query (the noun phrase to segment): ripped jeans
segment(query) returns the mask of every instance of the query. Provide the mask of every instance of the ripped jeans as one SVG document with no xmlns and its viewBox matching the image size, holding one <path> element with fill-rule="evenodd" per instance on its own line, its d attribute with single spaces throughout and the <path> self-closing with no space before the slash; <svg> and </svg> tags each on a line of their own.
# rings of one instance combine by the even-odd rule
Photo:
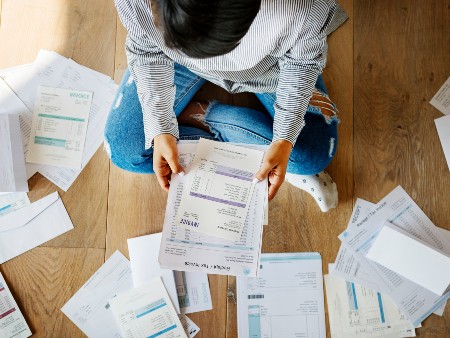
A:
<svg viewBox="0 0 450 338">
<path fill-rule="evenodd" d="M 153 173 L 153 149 L 145 149 L 145 141 L 141 106 L 137 94 L 135 84 L 128 69 L 123 78 L 107 121 L 105 131 L 105 147 L 113 164 L 125 170 L 138 173 Z M 211 133 L 194 127 L 179 125 L 180 139 L 198 139 L 202 137 L 227 142 L 267 145 L 271 143 L 273 132 L 274 104 L 276 97 L 274 93 L 255 93 L 267 111 L 261 111 L 213 102 L 208 106 L 205 117 L 205 122 L 209 126 Z M 287 171 L 294 174 L 310 175 L 318 173 L 325 169 L 335 154 L 337 143 L 337 128 L 338 120 L 336 115 L 329 117 L 324 115 L 321 110 L 310 101 L 305 117 L 305 124 L 290 155 Z M 183 110 L 206 81 L 182 66 L 175 64 L 175 76 L 176 94 L 174 102 L 174 110 L 177 117 Z M 327 95 L 323 79 L 319 76 L 315 87 L 320 92 Z"/>
</svg>

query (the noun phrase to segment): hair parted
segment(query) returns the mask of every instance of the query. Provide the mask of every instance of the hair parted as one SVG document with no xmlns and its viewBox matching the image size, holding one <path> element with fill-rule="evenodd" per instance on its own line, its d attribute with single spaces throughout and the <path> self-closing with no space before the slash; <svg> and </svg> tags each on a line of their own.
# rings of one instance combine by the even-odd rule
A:
<svg viewBox="0 0 450 338">
<path fill-rule="evenodd" d="M 158 28 L 162 30 L 165 42 L 169 48 L 176 49 L 193 58 L 206 58 L 225 54 L 236 48 L 250 27 L 261 6 L 261 0 L 151 0 L 154 13 L 158 23 Z"/>
</svg>

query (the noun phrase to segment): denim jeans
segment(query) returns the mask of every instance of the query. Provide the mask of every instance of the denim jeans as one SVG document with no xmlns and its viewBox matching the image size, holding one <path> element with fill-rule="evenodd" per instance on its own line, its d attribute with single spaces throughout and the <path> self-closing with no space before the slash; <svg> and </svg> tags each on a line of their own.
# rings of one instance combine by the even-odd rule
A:
<svg viewBox="0 0 450 338">
<path fill-rule="evenodd" d="M 153 169 L 152 156 L 153 149 L 145 149 L 145 141 L 141 106 L 138 98 L 135 84 L 128 69 L 123 78 L 107 121 L 105 131 L 105 147 L 113 163 L 117 166 L 128 171 L 140 173 L 154 173 Z M 274 104 L 276 97 L 275 93 L 255 93 L 267 111 L 259 111 L 252 109 L 223 104 L 215 101 L 210 104 L 205 115 L 205 121 L 211 132 L 188 126 L 179 125 L 180 139 L 184 140 L 189 139 L 209 138 L 224 142 L 231 142 L 253 144 L 271 144 L 273 132 Z M 305 117 L 305 124 L 291 152 L 287 171 L 294 174 L 311 175 L 323 171 L 332 159 L 336 151 L 337 141 L 337 127 L 338 121 L 336 117 L 326 118 L 318 107 L 309 105 Z M 174 102 L 174 110 L 177 117 L 183 110 L 206 81 L 182 66 L 175 64 L 175 78 L 176 94 Z M 323 79 L 319 76 L 315 87 L 323 93 L 327 94 Z"/>
</svg>

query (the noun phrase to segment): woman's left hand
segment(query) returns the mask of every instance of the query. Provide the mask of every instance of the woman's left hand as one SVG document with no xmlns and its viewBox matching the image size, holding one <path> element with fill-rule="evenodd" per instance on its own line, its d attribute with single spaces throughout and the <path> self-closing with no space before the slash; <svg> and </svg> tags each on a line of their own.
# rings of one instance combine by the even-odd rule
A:
<svg viewBox="0 0 450 338">
<path fill-rule="evenodd" d="M 272 200 L 276 194 L 281 185 L 284 181 L 292 145 L 289 141 L 283 140 L 279 140 L 272 143 L 269 147 L 265 155 L 260 170 L 254 175 L 260 181 L 267 177 L 269 182 L 268 199 Z"/>
</svg>

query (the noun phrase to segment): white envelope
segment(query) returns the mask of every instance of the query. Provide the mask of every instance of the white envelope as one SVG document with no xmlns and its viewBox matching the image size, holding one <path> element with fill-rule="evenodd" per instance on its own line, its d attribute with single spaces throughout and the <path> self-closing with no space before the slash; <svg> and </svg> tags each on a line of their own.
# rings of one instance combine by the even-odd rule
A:
<svg viewBox="0 0 450 338">
<path fill-rule="evenodd" d="M 67 212 L 57 192 L 55 192 L 27 206 L 0 218 L 0 264 L 5 262 L 66 232 L 73 229 L 73 225 Z"/>
<path fill-rule="evenodd" d="M 442 295 L 450 290 L 450 255 L 435 248 L 398 227 L 386 221 L 377 236 L 367 254 L 366 257 L 410 280 L 415 283 L 439 295 Z"/>
</svg>

